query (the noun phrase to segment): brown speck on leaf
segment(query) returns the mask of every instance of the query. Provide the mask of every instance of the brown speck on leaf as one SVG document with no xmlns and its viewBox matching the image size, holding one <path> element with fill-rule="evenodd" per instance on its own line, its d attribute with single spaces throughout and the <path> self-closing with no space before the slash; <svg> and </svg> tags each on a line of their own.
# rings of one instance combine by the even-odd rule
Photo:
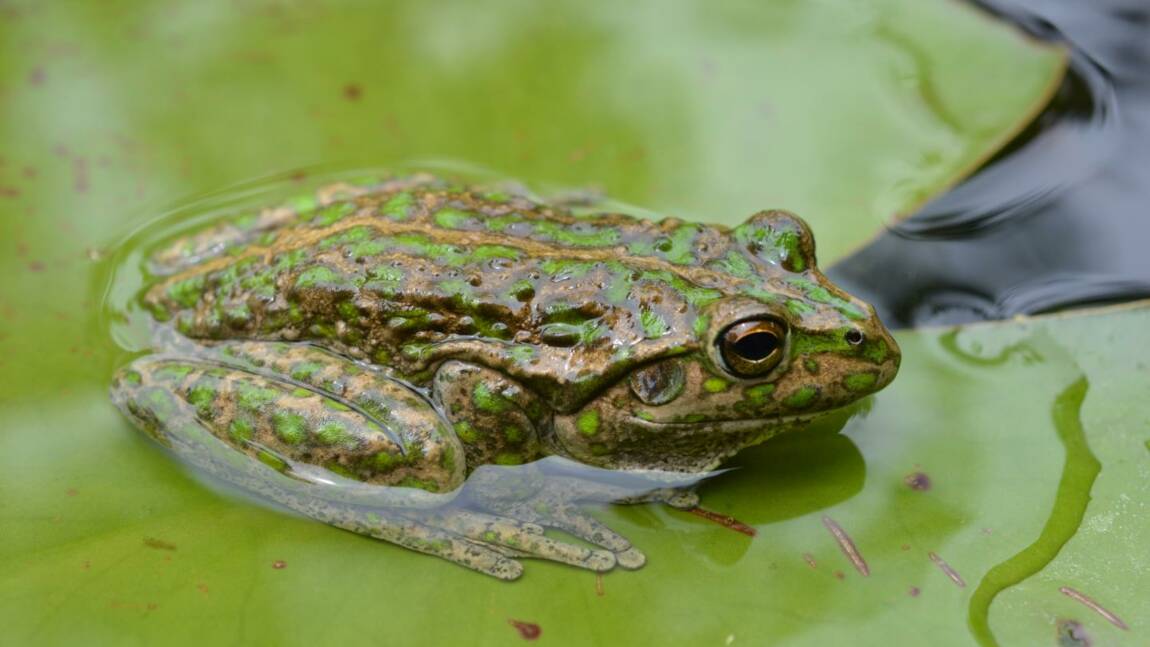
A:
<svg viewBox="0 0 1150 647">
<path fill-rule="evenodd" d="M 930 477 L 925 472 L 917 471 L 907 475 L 904 479 L 904 483 L 913 490 L 920 491 L 926 491 L 931 489 L 932 485 Z"/>
<path fill-rule="evenodd" d="M 839 570 L 835 570 L 833 574 L 836 578 L 840 580 L 844 580 L 845 578 L 845 574 L 843 571 Z"/>
<path fill-rule="evenodd" d="M 294 183 L 300 183 L 304 181 L 307 177 L 307 173 L 304 171 L 295 171 L 289 175 L 289 180 Z"/>
<path fill-rule="evenodd" d="M 209 593 L 209 589 L 206 583 L 201 582 L 196 584 L 196 589 L 201 593 L 205 594 Z"/>
<path fill-rule="evenodd" d="M 542 632 L 541 628 L 539 624 L 512 619 L 508 619 L 509 624 L 515 628 L 523 639 L 528 640 L 535 640 L 539 638 Z"/>
<path fill-rule="evenodd" d="M 817 563 L 814 557 L 809 553 L 803 553 L 802 557 L 807 564 L 813 569 L 817 569 Z"/>
<path fill-rule="evenodd" d="M 899 548 L 903 551 L 909 551 L 912 547 L 908 544 L 903 543 Z"/>
<path fill-rule="evenodd" d="M 38 171 L 35 167 L 29 166 L 25 166 L 22 170 L 22 174 L 24 178 L 29 179 L 35 179 L 38 175 Z"/>
<path fill-rule="evenodd" d="M 33 68 L 28 74 L 27 79 L 28 83 L 33 86 L 40 86 L 44 83 L 46 76 L 44 69 L 40 67 Z"/>
<path fill-rule="evenodd" d="M 0 186 L 0 197 L 11 198 L 17 198 L 21 195 L 21 191 L 17 188 L 12 186 Z"/>
<path fill-rule="evenodd" d="M 851 562 L 859 573 L 864 576 L 869 576 L 869 567 L 852 539 L 838 523 L 828 516 L 823 516 L 822 519 L 824 525 L 831 533 L 839 545 L 841 550 Z"/>
<path fill-rule="evenodd" d="M 730 516 L 695 506 L 685 511 L 750 537 L 754 537 L 758 534 L 756 529 Z"/>
<path fill-rule="evenodd" d="M 908 594 L 912 597 L 918 597 L 921 592 L 920 588 L 916 586 L 909 587 Z"/>
<path fill-rule="evenodd" d="M 1113 625 L 1123 630 L 1129 630 L 1128 625 L 1116 615 L 1091 598 L 1080 592 L 1070 587 L 1063 586 L 1058 590 L 1065 595 L 1079 602 L 1101 616 Z"/>
<path fill-rule="evenodd" d="M 604 580 L 603 575 L 600 571 L 595 574 L 595 589 L 597 597 L 603 597 L 605 593 L 604 588 Z"/>
<path fill-rule="evenodd" d="M 283 560 L 275 560 L 272 565 L 273 569 L 281 570 L 287 567 L 287 563 Z"/>
<path fill-rule="evenodd" d="M 157 609 L 158 608 L 158 604 L 154 602 L 148 602 L 146 606 L 146 610 L 149 611 L 153 611 Z"/>
<path fill-rule="evenodd" d="M 351 83 L 344 86 L 343 93 L 345 98 L 350 101 L 359 101 L 362 97 L 363 91 L 361 86 L 355 83 Z"/>
<path fill-rule="evenodd" d="M 148 547 L 159 550 L 165 550 L 172 551 L 177 550 L 177 546 L 174 544 L 158 538 L 150 537 L 145 537 L 143 540 L 143 544 Z"/>
<path fill-rule="evenodd" d="M 89 188 L 89 167 L 87 159 L 82 157 L 77 157 L 73 159 L 72 169 L 73 171 L 73 188 L 76 193 L 86 193 Z"/>
<path fill-rule="evenodd" d="M 90 570 L 91 568 L 91 562 L 87 560 L 83 561 L 85 562 L 82 562 L 81 568 L 86 571 Z"/>
<path fill-rule="evenodd" d="M 960 588 L 964 588 L 966 584 L 963 578 L 944 560 L 937 554 L 929 551 L 928 556 L 950 580 Z"/>
<path fill-rule="evenodd" d="M 78 494 L 78 490 L 75 488 L 68 488 L 65 492 L 67 496 L 75 496 Z"/>
<path fill-rule="evenodd" d="M 1057 623 L 1057 638 L 1059 647 L 1090 647 L 1093 643 L 1089 635 L 1081 623 L 1071 619 L 1060 619 Z"/>
</svg>

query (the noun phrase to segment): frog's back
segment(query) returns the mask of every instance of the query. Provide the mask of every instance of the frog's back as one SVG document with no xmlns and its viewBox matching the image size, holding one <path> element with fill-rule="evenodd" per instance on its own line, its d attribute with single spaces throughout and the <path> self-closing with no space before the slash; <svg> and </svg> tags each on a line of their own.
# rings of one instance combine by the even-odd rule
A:
<svg viewBox="0 0 1150 647">
<path fill-rule="evenodd" d="M 418 382 L 441 360 L 456 357 L 484 363 L 531 384 L 560 410 L 574 406 L 588 394 L 636 364 L 695 348 L 701 307 L 735 292 L 768 294 L 762 275 L 781 259 L 764 257 L 753 232 L 734 236 L 724 228 L 667 220 L 654 222 L 617 214 L 580 216 L 518 196 L 478 192 L 426 177 L 399 180 L 368 188 L 347 186 L 320 190 L 313 209 L 265 209 L 246 233 L 227 223 L 220 227 L 240 232 L 230 245 L 213 244 L 213 235 L 193 236 L 156 255 L 156 265 L 170 271 L 147 290 L 143 301 L 159 319 L 173 321 L 178 330 L 192 338 L 306 340 L 394 370 Z M 194 248 L 215 250 L 207 259 L 187 252 Z"/>
</svg>

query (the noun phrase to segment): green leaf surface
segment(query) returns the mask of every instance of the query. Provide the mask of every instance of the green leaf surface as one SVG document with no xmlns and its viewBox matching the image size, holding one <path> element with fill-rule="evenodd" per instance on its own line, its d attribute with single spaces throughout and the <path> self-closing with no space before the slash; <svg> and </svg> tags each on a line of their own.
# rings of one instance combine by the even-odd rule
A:
<svg viewBox="0 0 1150 647">
<path fill-rule="evenodd" d="M 661 213 L 733 225 L 761 207 L 788 207 L 811 220 L 826 264 L 889 220 L 959 178 L 1028 120 L 1063 73 L 1064 58 L 958 3 L 903 0 L 744 3 L 723 8 L 683 2 L 608 3 L 450 2 L 109 2 L 0 2 L 0 440 L 0 642 L 8 644 L 392 644 L 515 643 L 523 640 L 508 621 L 537 622 L 549 644 L 597 642 L 879 644 L 921 641 L 960 645 L 993 635 L 1006 644 L 1055 643 L 1058 620 L 1075 620 L 1101 644 L 1137 644 L 1147 623 L 1146 550 L 1150 427 L 1138 380 L 1148 358 L 1139 339 L 1150 310 L 899 335 L 906 359 L 901 377 L 835 435 L 833 425 L 750 450 L 736 460 L 740 469 L 703 486 L 704 505 L 757 527 L 754 539 L 694 516 L 649 506 L 604 509 L 600 516 L 648 553 L 647 568 L 602 578 L 551 564 L 533 563 L 518 584 L 493 582 L 455 566 L 267 509 L 201 485 L 122 421 L 105 397 L 108 376 L 123 360 L 100 316 L 109 245 L 179 200 L 269 173 L 312 165 L 389 166 L 427 158 L 475 165 L 538 185 L 593 188 Z M 842 553 L 823 517 L 851 536 L 870 570 L 865 578 Z M 1122 618 L 1124 632 L 1058 588 L 1079 590 Z M 959 588 L 931 558 L 944 559 L 967 584 Z M 914 490 L 904 480 L 920 471 L 931 488 Z"/>
</svg>

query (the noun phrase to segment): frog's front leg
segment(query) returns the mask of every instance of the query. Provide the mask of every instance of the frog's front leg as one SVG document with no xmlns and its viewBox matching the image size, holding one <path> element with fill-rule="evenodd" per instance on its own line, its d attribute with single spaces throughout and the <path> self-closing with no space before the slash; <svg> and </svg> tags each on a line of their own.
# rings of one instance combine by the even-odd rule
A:
<svg viewBox="0 0 1150 647">
<path fill-rule="evenodd" d="M 484 367 L 451 359 L 440 366 L 433 379 L 433 396 L 441 405 L 463 447 L 468 465 L 517 465 L 527 463 L 542 457 L 539 429 L 550 422 L 550 412 L 537 396 L 500 372 Z"/>
<path fill-rule="evenodd" d="M 434 378 L 433 393 L 453 425 L 469 464 L 479 469 L 469 483 L 472 498 L 487 510 L 513 518 L 561 530 L 614 553 L 619 566 L 633 570 L 645 564 L 645 558 L 626 538 L 603 525 L 576 505 L 579 500 L 639 500 L 633 491 L 617 490 L 599 483 L 572 478 L 536 475 L 529 470 L 510 474 L 505 470 L 485 470 L 483 466 L 518 465 L 543 458 L 541 434 L 551 423 L 551 410 L 535 394 L 498 371 L 452 359 L 440 366 Z M 642 500 L 665 500 L 659 496 L 651 496 Z"/>
<path fill-rule="evenodd" d="M 602 571 L 616 564 L 611 552 L 568 545 L 543 536 L 541 528 L 510 519 L 445 507 L 430 492 L 445 492 L 459 487 L 466 471 L 459 441 L 434 407 L 404 383 L 309 346 L 260 343 L 226 344 L 185 356 L 153 356 L 139 359 L 118 375 L 113 387 L 113 400 L 139 425 L 181 457 L 211 475 L 321 521 L 447 559 L 503 579 L 517 578 L 523 569 L 513 557 L 535 556 Z"/>
</svg>

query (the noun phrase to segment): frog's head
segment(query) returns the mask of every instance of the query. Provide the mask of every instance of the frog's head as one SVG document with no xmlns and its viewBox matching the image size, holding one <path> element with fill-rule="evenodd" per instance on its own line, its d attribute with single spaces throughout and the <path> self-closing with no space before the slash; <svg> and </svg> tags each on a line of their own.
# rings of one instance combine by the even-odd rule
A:
<svg viewBox="0 0 1150 647">
<path fill-rule="evenodd" d="M 819 415 L 844 406 L 883 388 L 896 376 L 900 358 L 898 346 L 869 305 L 837 288 L 817 269 L 812 234 L 804 222 L 787 212 L 762 212 L 731 232 L 733 246 L 747 261 L 742 272 L 735 272 L 727 295 L 700 308 L 693 335 L 662 358 L 639 366 L 576 412 L 555 418 L 555 433 L 566 454 L 600 466 L 694 471 L 712 468 L 738 450 L 788 430 L 801 428 Z"/>
</svg>

